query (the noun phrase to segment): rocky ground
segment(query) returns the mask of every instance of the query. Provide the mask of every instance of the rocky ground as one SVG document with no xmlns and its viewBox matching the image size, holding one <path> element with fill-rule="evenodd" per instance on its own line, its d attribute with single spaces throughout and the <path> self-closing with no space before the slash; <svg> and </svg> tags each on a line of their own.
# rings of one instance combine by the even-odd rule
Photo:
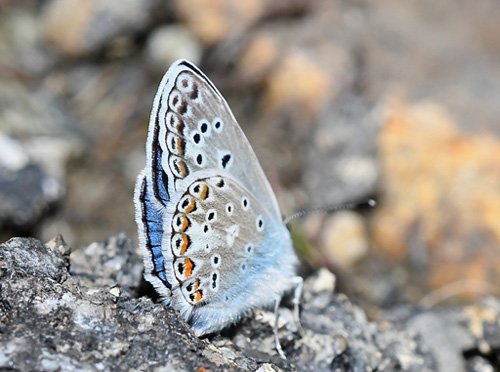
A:
<svg viewBox="0 0 500 372">
<path fill-rule="evenodd" d="M 500 300 L 491 298 L 476 305 L 439 311 L 421 311 L 410 307 L 394 309 L 378 322 L 369 321 L 365 313 L 343 294 L 334 294 L 335 277 L 324 268 L 306 280 L 301 309 L 301 330 L 293 323 L 291 311 L 285 307 L 280 310 L 280 340 L 287 358 L 283 359 L 276 353 L 273 334 L 274 313 L 257 310 L 241 323 L 217 336 L 206 339 L 198 339 L 188 325 L 172 309 L 153 302 L 144 290 L 137 287 L 141 280 L 141 259 L 131 241 L 124 234 L 112 236 L 102 243 L 94 243 L 73 253 L 60 236 L 45 244 L 33 238 L 14 238 L 0 246 L 0 365 L 3 370 L 28 371 L 140 370 L 171 371 L 409 371 L 490 371 L 492 351 L 500 347 Z"/>
<path fill-rule="evenodd" d="M 244 0 L 238 1 L 162 0 L 0 0 L 0 242 L 0 314 L 0 368 L 8 370 L 234 370 L 261 370 L 492 371 L 500 369 L 498 340 L 500 215 L 500 123 L 500 25 L 500 5 L 495 1 L 438 1 Z M 292 233 L 306 283 L 302 304 L 302 334 L 284 320 L 280 336 L 288 359 L 279 359 L 272 346 L 271 313 L 259 312 L 220 336 L 198 340 L 174 312 L 156 303 L 155 294 L 141 279 L 142 263 L 137 248 L 132 197 L 135 179 L 145 160 L 144 146 L 150 109 L 159 81 L 171 62 L 183 56 L 200 66 L 224 94 L 256 152 L 287 216 L 298 210 L 376 198 L 377 208 L 311 216 L 293 222 Z M 68 244 L 52 237 L 62 234 Z"/>
</svg>

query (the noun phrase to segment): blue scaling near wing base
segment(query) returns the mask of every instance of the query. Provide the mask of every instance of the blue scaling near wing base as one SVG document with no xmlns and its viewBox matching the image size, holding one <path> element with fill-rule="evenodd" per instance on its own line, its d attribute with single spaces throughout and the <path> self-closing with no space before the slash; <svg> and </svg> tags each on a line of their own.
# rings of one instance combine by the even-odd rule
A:
<svg viewBox="0 0 500 372">
<path fill-rule="evenodd" d="M 144 178 L 141 187 L 140 202 L 142 207 L 142 221 L 144 226 L 146 241 L 145 243 L 148 250 L 150 249 L 153 266 L 153 270 L 151 274 L 159 278 L 167 288 L 171 289 L 171 285 L 168 281 L 165 274 L 164 259 L 162 252 L 163 222 L 162 215 L 157 210 L 152 202 L 148 189 L 146 178 Z"/>
</svg>

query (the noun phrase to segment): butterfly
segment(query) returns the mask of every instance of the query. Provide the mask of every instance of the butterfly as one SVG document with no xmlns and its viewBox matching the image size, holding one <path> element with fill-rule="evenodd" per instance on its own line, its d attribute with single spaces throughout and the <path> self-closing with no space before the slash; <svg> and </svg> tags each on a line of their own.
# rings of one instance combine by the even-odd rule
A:
<svg viewBox="0 0 500 372">
<path fill-rule="evenodd" d="M 197 336 L 218 332 L 238 321 L 253 308 L 277 306 L 284 293 L 294 288 L 300 292 L 302 278 L 296 275 L 297 258 L 294 252 L 290 234 L 283 222 L 277 200 L 256 156 L 227 103 L 211 81 L 192 63 L 182 59 L 173 63 L 162 79 L 154 100 L 146 146 L 146 168 L 138 175 L 134 198 L 140 246 L 144 257 L 145 279 L 153 285 L 165 304 L 179 311 L 182 317 L 190 323 Z"/>
</svg>

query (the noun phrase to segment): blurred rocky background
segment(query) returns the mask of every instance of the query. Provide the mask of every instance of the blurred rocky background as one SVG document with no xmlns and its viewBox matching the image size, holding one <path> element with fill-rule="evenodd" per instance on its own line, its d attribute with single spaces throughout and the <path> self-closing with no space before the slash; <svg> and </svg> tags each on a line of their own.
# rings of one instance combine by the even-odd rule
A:
<svg viewBox="0 0 500 372">
<path fill-rule="evenodd" d="M 337 289 L 362 306 L 371 320 L 379 320 L 407 306 L 415 308 L 449 309 L 455 306 L 476 306 L 484 296 L 500 296 L 500 39 L 500 5 L 499 1 L 293 0 L 0 0 L 0 241 L 16 236 L 32 236 L 46 242 L 60 233 L 74 252 L 89 250 L 93 243 L 123 230 L 137 244 L 132 198 L 135 178 L 145 162 L 144 146 L 152 100 L 162 76 L 176 58 L 187 58 L 199 66 L 223 93 L 257 154 L 276 193 L 285 216 L 301 210 L 375 198 L 379 204 L 373 210 L 352 210 L 311 216 L 294 221 L 291 231 L 303 264 L 300 271 L 307 276 L 323 266 L 337 276 Z M 461 351 L 468 363 L 436 362 L 437 371 L 492 371 L 499 368 L 499 338 L 480 347 Z M 475 335 L 484 318 L 493 325 L 498 323 L 497 304 L 464 310 Z M 428 327 L 420 332 L 432 343 L 432 329 L 447 329 L 442 315 L 419 321 Z M 89 259 L 75 253 L 76 268 L 84 266 Z M 133 279 L 121 284 L 117 275 L 117 285 L 134 287 Z"/>
</svg>

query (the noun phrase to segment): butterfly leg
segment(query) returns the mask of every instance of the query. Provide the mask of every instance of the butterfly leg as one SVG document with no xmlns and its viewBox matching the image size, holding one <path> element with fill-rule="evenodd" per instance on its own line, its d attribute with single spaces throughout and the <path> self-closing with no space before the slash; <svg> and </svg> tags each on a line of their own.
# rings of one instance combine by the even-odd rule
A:
<svg viewBox="0 0 500 372">
<path fill-rule="evenodd" d="M 295 285 L 293 302 L 294 306 L 293 315 L 293 320 L 298 331 L 302 335 L 303 331 L 300 321 L 300 315 L 299 311 L 300 301 L 301 296 L 303 287 L 303 277 L 297 276 L 291 279 L 292 283 Z M 286 359 L 286 355 L 284 353 L 280 343 L 278 335 L 279 315 L 279 306 L 282 298 L 277 298 L 275 301 L 274 314 L 275 312 L 275 322 L 274 326 L 275 346 L 278 353 L 282 358 Z"/>
<path fill-rule="evenodd" d="M 281 300 L 281 298 L 277 298 L 275 301 L 275 305 L 274 309 L 275 315 L 275 322 L 273 332 L 274 332 L 275 342 L 275 346 L 276 350 L 280 356 L 284 359 L 286 359 L 286 355 L 284 353 L 280 343 L 278 335 L 279 315 L 279 307 Z"/>
<path fill-rule="evenodd" d="M 297 277 L 292 278 L 292 281 L 295 285 L 294 296 L 293 301 L 294 307 L 293 316 L 294 322 L 297 328 L 298 332 L 298 333 L 303 334 L 303 329 L 301 325 L 300 318 L 299 308 L 300 304 L 300 300 L 302 292 L 303 286 L 303 278 L 299 276 L 295 276 Z"/>
</svg>

